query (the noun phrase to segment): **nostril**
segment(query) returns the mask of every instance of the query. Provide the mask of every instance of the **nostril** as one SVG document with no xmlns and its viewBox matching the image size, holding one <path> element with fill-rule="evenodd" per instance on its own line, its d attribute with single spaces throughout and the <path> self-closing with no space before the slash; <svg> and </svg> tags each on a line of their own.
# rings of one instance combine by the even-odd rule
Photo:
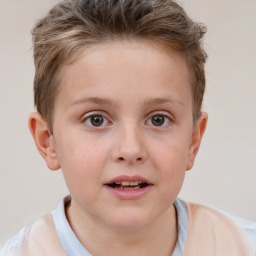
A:
<svg viewBox="0 0 256 256">
<path fill-rule="evenodd" d="M 116 158 L 115 157 L 115 161 L 122 162 L 126 162 L 126 161 L 130 163 L 131 162 L 142 163 L 144 161 L 144 157 L 143 156 L 141 157 L 130 157 L 120 156 Z"/>
</svg>

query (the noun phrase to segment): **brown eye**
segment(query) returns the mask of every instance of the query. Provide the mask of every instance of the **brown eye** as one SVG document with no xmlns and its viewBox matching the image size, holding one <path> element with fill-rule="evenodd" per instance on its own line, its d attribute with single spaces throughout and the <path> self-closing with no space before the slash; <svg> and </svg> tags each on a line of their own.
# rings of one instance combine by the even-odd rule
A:
<svg viewBox="0 0 256 256">
<path fill-rule="evenodd" d="M 98 127 L 106 125 L 108 122 L 106 118 L 101 115 L 92 115 L 88 117 L 87 117 L 85 121 L 85 123 L 89 126 Z"/>
<path fill-rule="evenodd" d="M 151 120 L 153 125 L 158 126 L 162 126 L 163 125 L 165 121 L 165 117 L 161 115 L 156 115 L 152 117 Z"/>
<path fill-rule="evenodd" d="M 104 120 L 102 116 L 98 115 L 94 115 L 90 117 L 92 125 L 95 126 L 101 126 L 103 124 Z"/>
<path fill-rule="evenodd" d="M 157 114 L 159 115 L 153 115 L 147 122 L 148 125 L 159 126 L 159 127 L 164 126 L 170 125 L 168 124 L 171 122 L 170 118 L 164 115 Z"/>
</svg>

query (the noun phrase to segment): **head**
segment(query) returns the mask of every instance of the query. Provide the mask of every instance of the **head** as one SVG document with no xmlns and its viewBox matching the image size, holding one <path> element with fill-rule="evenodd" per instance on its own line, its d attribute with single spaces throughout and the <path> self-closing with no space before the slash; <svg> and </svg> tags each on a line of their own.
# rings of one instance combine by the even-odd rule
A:
<svg viewBox="0 0 256 256">
<path fill-rule="evenodd" d="M 162 46 L 168 51 L 174 51 L 184 58 L 189 69 L 190 83 L 192 93 L 193 103 L 192 115 L 195 122 L 200 115 L 202 102 L 205 89 L 205 78 L 204 65 L 206 58 L 206 54 L 203 49 L 201 40 L 206 30 L 204 26 L 194 22 L 188 17 L 183 9 L 172 0 L 152 1 L 154 0 L 123 0 L 115 1 L 97 0 L 93 1 L 85 0 L 64 0 L 53 8 L 46 17 L 42 19 L 37 23 L 32 32 L 34 45 L 35 78 L 34 81 L 34 102 L 37 110 L 47 122 L 51 133 L 54 119 L 54 111 L 55 101 L 61 86 L 59 74 L 62 66 L 76 61 L 84 50 L 96 45 L 118 40 L 141 40 L 154 42 Z"/>
<path fill-rule="evenodd" d="M 62 2 L 53 8 L 45 18 L 38 22 L 33 31 L 36 70 L 35 81 L 35 104 L 39 113 L 30 116 L 30 128 L 39 151 L 50 169 L 55 170 L 61 167 L 72 198 L 70 210 L 73 216 L 86 216 L 90 221 L 121 229 L 136 229 L 144 227 L 166 213 L 177 196 L 183 182 L 185 171 L 192 168 L 206 124 L 206 115 L 201 113 L 201 107 L 205 85 L 204 70 L 205 54 L 201 46 L 201 39 L 205 31 L 203 27 L 190 20 L 180 6 L 169 0 L 154 1 L 148 0 L 121 0 L 117 1 L 103 0 L 87 1 L 74 0 Z"/>
</svg>

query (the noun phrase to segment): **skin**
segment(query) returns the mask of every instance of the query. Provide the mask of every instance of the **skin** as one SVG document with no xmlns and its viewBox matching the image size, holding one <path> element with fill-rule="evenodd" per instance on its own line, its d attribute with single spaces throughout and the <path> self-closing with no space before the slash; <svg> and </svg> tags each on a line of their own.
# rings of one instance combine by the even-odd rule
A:
<svg viewBox="0 0 256 256">
<path fill-rule="evenodd" d="M 192 168 L 207 123 L 207 115 L 203 112 L 194 126 L 192 115 L 192 97 L 187 65 L 179 54 L 168 52 L 159 45 L 148 42 L 136 42 L 117 41 L 109 43 L 105 43 L 86 50 L 76 62 L 62 67 L 60 89 L 55 104 L 53 127 L 53 135 L 49 131 L 46 121 L 37 113 L 31 113 L 29 121 L 30 129 L 38 149 L 50 169 L 55 170 L 61 168 L 72 198 L 71 203 L 67 210 L 67 216 L 72 228 L 84 246 L 94 255 L 170 255 L 175 246 L 177 238 L 177 222 L 173 203 L 182 187 L 185 171 Z M 153 185 L 147 193 L 137 200 L 123 200 L 110 193 L 103 184 L 120 175 L 139 175 L 149 180 Z M 103 118 L 102 126 L 94 126 L 89 118 L 93 114 Z M 163 121 L 160 126 L 154 125 L 152 117 L 159 114 Z"/>
</svg>

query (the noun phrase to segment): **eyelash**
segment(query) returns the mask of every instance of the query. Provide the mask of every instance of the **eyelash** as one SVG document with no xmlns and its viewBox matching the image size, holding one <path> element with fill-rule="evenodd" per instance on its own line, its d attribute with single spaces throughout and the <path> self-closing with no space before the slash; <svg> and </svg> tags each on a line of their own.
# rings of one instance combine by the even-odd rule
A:
<svg viewBox="0 0 256 256">
<path fill-rule="evenodd" d="M 95 114 L 92 114 L 83 118 L 82 122 L 86 124 L 86 126 L 95 128 L 99 128 L 107 126 L 111 124 L 111 123 L 103 114 L 97 113 L 93 113 Z M 146 125 L 157 127 L 165 127 L 169 125 L 172 121 L 172 119 L 166 115 L 165 114 L 157 113 L 152 115 L 145 121 Z M 154 117 L 163 118 L 164 120 L 163 124 L 158 125 L 154 125 L 153 123 L 153 119 Z M 92 123 L 92 119 L 93 117 L 102 118 L 102 124 L 97 125 L 93 125 Z"/>
<path fill-rule="evenodd" d="M 148 125 L 149 121 L 152 124 L 149 124 L 150 125 L 154 126 L 155 127 L 165 127 L 169 125 L 170 125 L 170 124 L 172 121 L 172 119 L 166 115 L 159 113 L 160 114 L 156 114 L 152 115 L 148 120 L 147 118 L 146 124 Z M 154 117 L 163 118 L 164 120 L 163 124 L 159 125 L 154 125 L 153 123 L 153 119 Z"/>
<path fill-rule="evenodd" d="M 96 128 L 100 128 L 105 126 L 111 124 L 111 123 L 104 115 L 95 113 L 96 114 L 92 114 L 86 117 L 81 121 L 87 125 L 87 126 Z M 103 123 L 99 125 L 93 125 L 92 122 L 92 118 L 95 117 L 102 118 Z"/>
</svg>

